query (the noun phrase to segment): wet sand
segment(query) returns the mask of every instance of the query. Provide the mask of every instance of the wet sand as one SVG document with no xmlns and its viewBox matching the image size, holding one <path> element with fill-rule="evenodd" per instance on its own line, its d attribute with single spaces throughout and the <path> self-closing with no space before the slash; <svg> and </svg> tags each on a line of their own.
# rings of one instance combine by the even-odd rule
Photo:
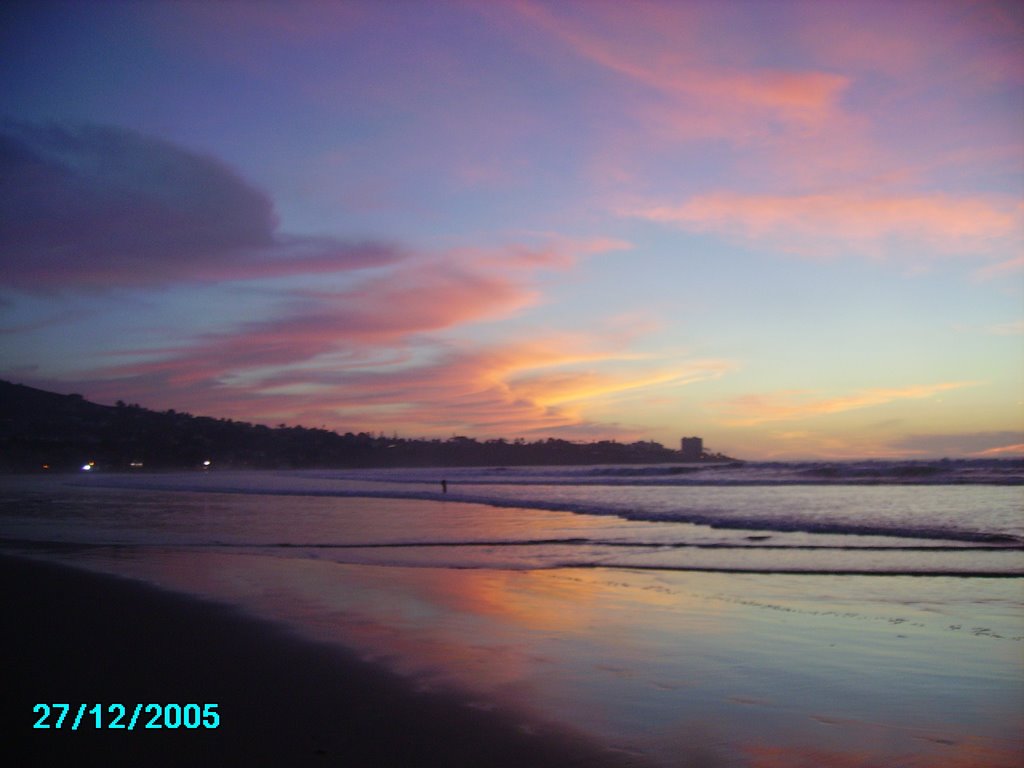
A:
<svg viewBox="0 0 1024 768">
<path fill-rule="evenodd" d="M 316 643 L 222 605 L 163 591 L 135 581 L 14 557 L 0 556 L 0 579 L 3 595 L 3 735 L 6 753 L 31 756 L 25 765 L 196 765 L 497 766 L 641 766 L 639 759 L 612 753 L 578 735 L 525 719 L 515 711 L 473 708 L 467 699 L 454 692 L 418 692 L 410 681 L 331 645 Z M 217 729 L 97 730 L 82 723 L 76 732 L 70 728 L 75 709 L 60 729 L 33 729 L 35 703 L 122 704 L 130 711 L 136 703 L 217 703 L 222 722 Z"/>
</svg>

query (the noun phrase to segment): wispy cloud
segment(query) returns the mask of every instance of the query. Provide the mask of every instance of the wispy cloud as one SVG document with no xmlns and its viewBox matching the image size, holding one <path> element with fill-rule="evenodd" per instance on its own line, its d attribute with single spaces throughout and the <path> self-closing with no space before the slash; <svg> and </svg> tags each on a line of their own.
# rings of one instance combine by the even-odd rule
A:
<svg viewBox="0 0 1024 768">
<path fill-rule="evenodd" d="M 1024 334 L 1024 320 L 1018 320 L 1018 321 L 1000 324 L 991 326 L 987 329 L 988 333 L 996 335 L 1020 335 Z"/>
<path fill-rule="evenodd" d="M 941 253 L 987 254 L 992 245 L 1020 239 L 1024 232 L 1024 211 L 1017 201 L 1007 199 L 957 198 L 939 194 L 898 196 L 887 194 L 832 193 L 780 196 L 719 193 L 694 197 L 679 205 L 652 205 L 625 212 L 630 215 L 695 231 L 709 231 L 810 255 L 831 256 L 849 253 L 884 255 L 886 246 L 897 242 L 923 245 Z"/>
<path fill-rule="evenodd" d="M 1024 272 L 1024 256 L 1018 256 L 994 264 L 988 265 L 976 271 L 974 276 L 979 280 L 986 281 L 1000 278 L 1022 272 Z"/>
<path fill-rule="evenodd" d="M 907 435 L 889 444 L 893 448 L 907 452 L 912 455 L 943 456 L 969 456 L 997 458 L 1024 454 L 1024 431 L 988 431 L 979 432 L 920 434 Z"/>
<path fill-rule="evenodd" d="M 863 255 L 878 257 L 930 259 L 932 255 L 964 254 L 1002 263 L 1024 245 L 1024 210 L 1014 196 L 975 192 L 980 178 L 996 178 L 1021 165 L 1021 142 L 1005 130 L 1010 123 L 979 111 L 973 120 L 962 119 L 963 111 L 975 108 L 980 94 L 1019 85 L 1020 69 L 1006 65 L 1014 60 L 1020 21 L 989 3 L 979 3 L 967 14 L 954 5 L 891 4 L 870 9 L 878 24 L 864 25 L 863 8 L 775 4 L 764 14 L 752 7 L 735 14 L 718 4 L 594 3 L 582 8 L 525 0 L 514 5 L 521 19 L 600 71 L 620 122 L 594 151 L 592 167 L 608 190 L 606 202 L 617 212 L 810 256 Z M 679 154 L 704 149 L 704 156 L 688 155 L 689 167 L 674 183 L 697 194 L 643 193 L 659 184 L 659 161 L 684 167 Z M 719 152 L 729 160 L 716 168 L 719 191 L 708 191 L 707 172 Z M 785 38 L 790 67 L 780 67 L 771 44 Z M 708 45 L 724 28 L 733 44 L 726 52 Z M 933 87 L 936 69 L 947 70 L 942 89 Z M 622 204 L 632 194 L 649 202 Z M 980 147 L 1002 156 L 982 158 Z M 935 131 L 921 131 L 921 125 L 937 125 Z M 959 65 L 950 70 L 951 51 Z"/>
<path fill-rule="evenodd" d="M 155 407 L 172 407 L 185 400 L 197 411 L 244 418 L 257 405 L 264 421 L 296 421 L 342 429 L 396 430 L 404 434 L 443 435 L 459 432 L 485 437 L 559 434 L 575 438 L 621 436 L 650 437 L 649 429 L 593 419 L 591 410 L 622 397 L 671 393 L 694 383 L 719 378 L 735 368 L 729 361 L 634 353 L 600 336 L 554 333 L 535 340 L 472 344 L 421 338 L 414 348 L 398 340 L 356 348 L 326 343 L 332 333 L 303 335 L 308 327 L 297 322 L 280 334 L 280 343 L 272 343 L 270 327 L 257 332 L 254 347 L 245 346 L 249 333 L 213 340 L 207 348 L 188 351 L 156 363 L 125 366 L 79 385 L 92 396 L 116 398 L 126 385 Z"/>
<path fill-rule="evenodd" d="M 503 271 L 548 269 L 553 270 L 564 270 L 573 267 L 583 258 L 598 254 L 620 251 L 628 251 L 634 248 L 633 244 L 620 238 L 602 237 L 572 237 L 554 232 L 529 232 L 519 241 L 496 247 L 487 248 L 473 247 L 457 248 L 450 251 L 447 258 L 458 263 L 471 263 L 475 269 L 490 269 Z"/>
<path fill-rule="evenodd" d="M 454 326 L 501 317 L 529 305 L 535 298 L 535 293 L 524 281 L 498 273 L 490 273 L 425 258 L 385 274 L 359 280 L 348 291 L 281 291 L 285 307 L 273 316 L 251 321 L 233 329 L 209 333 L 169 350 L 146 350 L 147 356 L 160 355 L 158 359 L 108 370 L 107 375 L 129 376 L 161 374 L 170 382 L 204 379 L 213 381 L 255 370 L 311 363 L 322 355 L 353 348 L 400 345 L 416 334 L 439 331 Z"/>
<path fill-rule="evenodd" d="M 1012 5 L 993 0 L 979 0 L 966 9 L 959 3 L 935 2 L 924 5 L 909 3 L 875 4 L 871 9 L 874 24 L 857 23 L 858 14 L 864 9 L 856 4 L 801 4 L 800 9 L 801 22 L 794 41 L 807 55 L 845 69 L 886 75 L 893 82 L 913 82 L 915 78 L 932 78 L 935 71 L 941 69 L 945 75 L 942 94 L 962 85 L 977 89 L 1003 82 L 1020 82 L 1024 75 L 1019 65 L 1019 42 L 1023 21 Z M 950 66 L 951 54 L 955 56 L 956 66 Z"/>
<path fill-rule="evenodd" d="M 871 388 L 845 395 L 824 397 L 815 392 L 795 391 L 748 395 L 715 404 L 729 426 L 752 426 L 768 422 L 787 421 L 796 421 L 886 404 L 901 400 L 930 398 L 942 392 L 974 386 L 977 382 L 946 382 L 942 383 L 894 388 Z"/>
<path fill-rule="evenodd" d="M 1024 442 L 1020 443 L 1005 445 L 991 448 L 976 452 L 974 455 L 981 457 L 994 457 L 1017 456 L 1024 456 Z"/>
<path fill-rule="evenodd" d="M 730 125 L 745 136 L 750 130 L 741 126 L 741 118 L 759 114 L 763 118 L 803 128 L 816 128 L 831 117 L 849 80 L 842 75 L 822 70 L 786 70 L 739 66 L 711 65 L 702 57 L 701 32 L 709 23 L 697 6 L 668 6 L 646 3 L 631 3 L 627 6 L 593 4 L 590 14 L 571 14 L 539 3 L 522 1 L 515 5 L 524 18 L 560 40 L 578 55 L 607 70 L 661 94 L 687 102 L 705 123 L 714 123 L 720 137 L 728 137 Z"/>
<path fill-rule="evenodd" d="M 428 433 L 437 434 L 441 428 L 491 436 L 559 433 L 577 437 L 629 433 L 627 426 L 596 422 L 589 414 L 594 406 L 626 394 L 661 391 L 719 377 L 732 368 L 727 362 L 716 360 L 671 360 L 653 356 L 643 359 L 590 338 L 562 335 L 535 342 L 518 342 L 480 348 L 450 349 L 436 360 L 419 366 L 367 373 L 353 370 L 343 374 L 349 409 L 357 416 L 367 400 L 374 401 L 374 392 L 402 393 L 403 408 L 390 414 L 397 424 L 412 421 Z M 393 401 L 385 395 L 382 406 Z M 633 434 L 645 431 L 634 425 Z M 377 417 L 389 418 L 387 413 L 377 413 Z"/>
</svg>

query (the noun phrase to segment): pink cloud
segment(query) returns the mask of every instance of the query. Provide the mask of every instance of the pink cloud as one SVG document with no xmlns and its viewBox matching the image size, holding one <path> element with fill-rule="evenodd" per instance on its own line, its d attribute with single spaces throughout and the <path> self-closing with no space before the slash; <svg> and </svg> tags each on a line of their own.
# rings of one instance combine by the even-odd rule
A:
<svg viewBox="0 0 1024 768">
<path fill-rule="evenodd" d="M 967 6 L 958 2 L 939 0 L 926 3 L 874 3 L 869 6 L 876 24 L 863 24 L 864 3 L 846 5 L 833 3 L 803 5 L 795 38 L 802 50 L 819 62 L 863 72 L 880 73 L 893 78 L 932 78 L 937 68 L 943 71 L 945 88 L 964 85 L 983 87 L 1000 82 L 1020 82 L 1024 74 L 1020 66 L 1018 42 L 1024 29 L 1020 12 L 997 0 L 978 0 Z"/>
<path fill-rule="evenodd" d="M 633 250 L 633 244 L 623 239 L 607 237 L 597 237 L 583 238 L 566 236 L 552 232 L 530 233 L 530 240 L 540 239 L 538 243 L 514 243 L 503 247 L 490 249 L 474 248 L 457 249 L 450 254 L 460 262 L 471 263 L 477 268 L 495 268 L 503 270 L 525 270 L 544 269 L 565 270 L 575 265 L 583 258 L 604 253 Z"/>
<path fill-rule="evenodd" d="M 308 291 L 290 294 L 290 308 L 275 318 L 253 321 L 229 332 L 211 333 L 173 349 L 147 351 L 163 355 L 157 360 L 116 367 L 102 373 L 117 376 L 163 375 L 169 383 L 218 379 L 252 370 L 307 363 L 323 355 L 349 348 L 399 344 L 414 334 L 437 331 L 457 325 L 501 317 L 525 307 L 536 298 L 532 290 L 519 281 L 496 274 L 484 274 L 434 261 L 426 261 L 390 274 L 365 280 L 346 291 L 317 293 Z"/>
<path fill-rule="evenodd" d="M 728 127 L 746 133 L 739 119 L 749 119 L 760 113 L 761 117 L 808 127 L 820 127 L 836 113 L 840 96 L 849 84 L 848 78 L 832 71 L 792 70 L 758 67 L 742 62 L 731 64 L 711 64 L 706 60 L 708 51 L 701 44 L 701 33 L 716 22 L 699 7 L 639 3 L 605 5 L 596 3 L 587 6 L 588 14 L 570 15 L 536 3 L 523 1 L 515 6 L 526 20 L 554 36 L 580 56 L 604 68 L 671 98 L 686 100 L 695 120 L 703 121 L 721 137 L 729 135 Z"/>
<path fill-rule="evenodd" d="M 1024 232 L 1024 215 L 1019 204 L 1010 199 L 958 197 L 942 195 L 870 195 L 852 192 L 780 196 L 721 193 L 694 197 L 680 205 L 653 205 L 626 212 L 636 217 L 676 225 L 686 229 L 717 232 L 794 251 L 828 256 L 851 251 L 878 254 L 889 240 L 922 244 L 943 253 L 989 253 L 990 245 L 1019 239 Z"/>
<path fill-rule="evenodd" d="M 677 162 L 680 145 L 697 142 L 708 147 L 730 144 L 726 171 L 734 188 L 769 190 L 772 196 L 794 196 L 801 207 L 822 191 L 824 197 L 869 184 L 883 190 L 874 200 L 836 200 L 860 209 L 848 217 L 820 207 L 848 233 L 874 241 L 870 226 L 882 226 L 890 236 L 921 238 L 916 224 L 943 224 L 929 244 L 943 247 L 957 218 L 969 216 L 981 230 L 991 221 L 999 231 L 1005 221 L 986 214 L 1006 215 L 1006 200 L 983 199 L 972 193 L 979 178 L 1021 165 L 1021 146 L 1017 116 L 1006 111 L 1016 92 L 1024 71 L 1019 66 L 1020 15 L 995 2 L 972 3 L 968 11 L 960 3 L 778 4 L 618 3 L 554 4 L 526 0 L 515 5 L 521 21 L 548 34 L 565 51 L 605 73 L 604 93 L 619 121 L 609 121 L 589 163 L 590 170 L 622 209 L 623 186 L 651 185 L 659 176 L 659 161 Z M 952 246 L 975 249 L 978 241 L 968 221 L 968 232 L 954 231 Z M 741 227 L 754 227 L 772 212 L 759 211 L 736 217 Z M 902 206 L 908 225 L 886 221 L 894 204 Z M 978 158 L 978 145 L 1000 148 L 1001 158 Z M 943 201 L 930 191 L 939 188 L 966 190 Z M 702 171 L 682 175 L 678 184 L 701 184 Z M 694 167 L 704 169 L 709 161 L 699 158 Z M 923 191 L 905 192 L 911 182 Z M 937 86 L 934 72 L 944 73 Z"/>
</svg>

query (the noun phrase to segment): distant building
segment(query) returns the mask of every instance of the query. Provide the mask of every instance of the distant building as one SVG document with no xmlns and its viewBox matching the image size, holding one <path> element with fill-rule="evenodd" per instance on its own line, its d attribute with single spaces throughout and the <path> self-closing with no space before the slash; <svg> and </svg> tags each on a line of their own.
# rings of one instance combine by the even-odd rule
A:
<svg viewBox="0 0 1024 768">
<path fill-rule="evenodd" d="M 681 440 L 681 452 L 683 461 L 695 461 L 700 460 L 704 453 L 703 446 L 703 441 L 701 437 L 683 437 Z"/>
</svg>

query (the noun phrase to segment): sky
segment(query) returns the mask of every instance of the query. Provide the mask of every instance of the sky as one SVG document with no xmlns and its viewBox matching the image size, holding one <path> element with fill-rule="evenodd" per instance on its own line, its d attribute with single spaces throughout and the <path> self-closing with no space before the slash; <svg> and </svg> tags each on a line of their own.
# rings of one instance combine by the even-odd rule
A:
<svg viewBox="0 0 1024 768">
<path fill-rule="evenodd" d="M 117 400 L 217 417 L 414 437 L 657 441 L 675 448 L 683 435 L 701 435 L 708 449 L 754 460 L 1024 456 L 1024 6 L 1017 2 L 925 1 L 599 2 L 33 2 L 4 3 L 0 27 L 0 378 L 112 404 Z"/>
</svg>

